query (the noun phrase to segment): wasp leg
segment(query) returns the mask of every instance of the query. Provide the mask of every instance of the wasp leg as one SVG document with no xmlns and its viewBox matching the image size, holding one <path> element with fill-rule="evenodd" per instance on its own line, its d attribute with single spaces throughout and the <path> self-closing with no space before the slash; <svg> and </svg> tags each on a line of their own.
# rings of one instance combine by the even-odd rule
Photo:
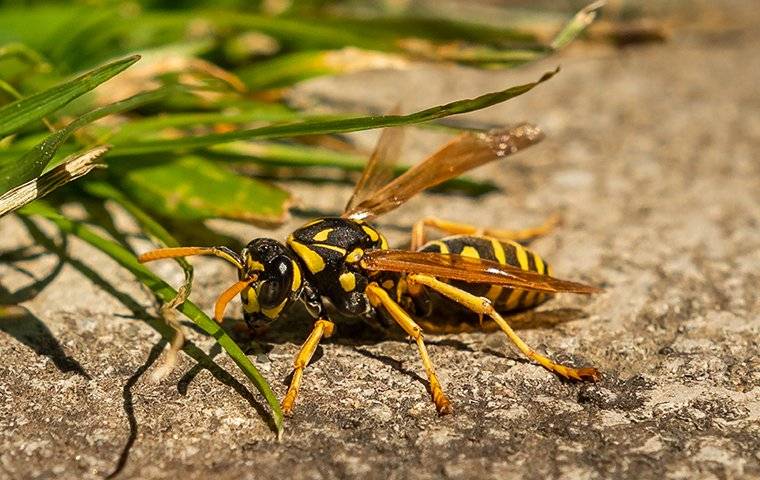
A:
<svg viewBox="0 0 760 480">
<path fill-rule="evenodd" d="M 311 359 L 321 339 L 330 337 L 334 329 L 334 323 L 325 319 L 318 319 L 315 323 L 312 331 L 307 339 L 302 346 L 294 361 L 294 368 L 290 385 L 281 405 L 282 410 L 285 415 L 291 415 L 295 401 L 301 382 L 304 369 Z"/>
<path fill-rule="evenodd" d="M 492 237 L 502 241 L 529 241 L 548 234 L 550 232 L 561 223 L 561 217 L 558 213 L 549 217 L 542 225 L 534 227 L 518 230 L 507 230 L 499 229 L 481 228 L 466 224 L 444 220 L 434 217 L 427 217 L 418 221 L 413 225 L 412 232 L 411 249 L 416 250 L 426 242 L 425 229 L 427 227 L 434 228 L 447 234 L 480 235 Z"/>
<path fill-rule="evenodd" d="M 412 274 L 407 277 L 408 281 L 424 285 L 434 290 L 480 315 L 486 315 L 495 321 L 500 328 L 525 356 L 552 371 L 568 379 L 597 381 L 600 373 L 594 368 L 574 368 L 559 364 L 536 352 L 523 341 L 512 329 L 504 319 L 494 308 L 490 300 L 484 297 L 479 297 L 427 275 Z"/>
<path fill-rule="evenodd" d="M 424 343 L 421 329 L 406 311 L 389 296 L 387 292 L 375 283 L 371 283 L 365 291 L 371 303 L 374 307 L 378 307 L 382 305 L 391 316 L 417 344 L 420 356 L 429 381 L 431 395 L 439 415 L 444 415 L 452 413 L 452 407 L 442 388 L 438 379 Z"/>
</svg>

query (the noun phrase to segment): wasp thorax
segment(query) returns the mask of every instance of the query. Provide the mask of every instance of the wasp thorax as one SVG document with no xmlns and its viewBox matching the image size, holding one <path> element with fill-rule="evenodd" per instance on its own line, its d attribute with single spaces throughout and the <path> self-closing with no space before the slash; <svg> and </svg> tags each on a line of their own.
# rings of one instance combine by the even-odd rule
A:
<svg viewBox="0 0 760 480">
<path fill-rule="evenodd" d="M 257 278 L 241 295 L 246 320 L 252 324 L 268 323 L 276 318 L 291 302 L 297 298 L 302 284 L 300 268 L 287 247 L 276 240 L 265 238 L 252 240 L 241 252 L 244 268 L 239 271 L 240 279 Z"/>
</svg>

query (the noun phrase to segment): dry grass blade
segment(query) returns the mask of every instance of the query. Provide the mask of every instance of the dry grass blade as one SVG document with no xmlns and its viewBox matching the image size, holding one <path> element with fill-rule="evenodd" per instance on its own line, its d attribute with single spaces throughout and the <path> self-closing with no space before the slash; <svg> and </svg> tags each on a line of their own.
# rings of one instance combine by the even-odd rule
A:
<svg viewBox="0 0 760 480">
<path fill-rule="evenodd" d="M 85 175 L 97 167 L 104 167 L 96 161 L 109 150 L 111 146 L 98 146 L 63 162 L 45 174 L 16 187 L 0 196 L 0 216 L 7 214 L 33 201 L 46 195 L 65 184 Z"/>
</svg>

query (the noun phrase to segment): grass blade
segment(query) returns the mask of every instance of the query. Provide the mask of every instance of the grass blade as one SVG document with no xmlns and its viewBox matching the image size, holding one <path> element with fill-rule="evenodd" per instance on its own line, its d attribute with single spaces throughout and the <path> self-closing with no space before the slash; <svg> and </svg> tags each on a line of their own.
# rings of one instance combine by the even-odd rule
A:
<svg viewBox="0 0 760 480">
<path fill-rule="evenodd" d="M 289 193 L 273 185 L 250 178 L 243 177 L 228 170 L 222 165 L 199 156 L 188 155 L 176 158 L 141 158 L 129 163 L 112 162 L 109 172 L 115 184 L 129 197 L 145 208 L 164 218 L 191 220 L 202 220 L 210 218 L 226 218 L 266 224 L 280 224 L 287 218 L 290 201 Z"/>
<path fill-rule="evenodd" d="M 166 377 L 175 368 L 178 353 L 182 348 L 185 342 L 185 335 L 181 324 L 177 319 L 176 308 L 187 300 L 192 290 L 193 268 L 189 261 L 183 257 L 177 257 L 173 259 L 183 269 L 184 277 L 182 285 L 177 289 L 178 293 L 171 302 L 165 303 L 160 308 L 161 315 L 168 326 L 175 332 L 171 339 L 170 346 L 160 366 L 154 371 L 152 376 L 154 380 L 159 381 Z M 161 247 L 178 247 L 179 243 L 166 229 L 138 206 L 125 197 L 119 190 L 105 182 L 97 181 L 85 183 L 84 187 L 87 192 L 100 198 L 117 202 L 135 218 L 148 236 Z"/>
<path fill-rule="evenodd" d="M 131 56 L 105 65 L 90 71 L 72 80 L 4 106 L 0 108 L 0 138 L 30 123 L 41 119 L 121 72 L 136 62 L 141 57 L 137 56 Z"/>
<path fill-rule="evenodd" d="M 108 151 L 109 146 L 99 146 L 65 161 L 52 170 L 41 176 L 12 189 L 0 197 L 0 217 L 48 194 L 59 187 L 88 173 L 98 165 L 95 161 Z"/>
<path fill-rule="evenodd" d="M 411 62 L 402 55 L 377 51 L 364 50 L 353 47 L 347 47 L 337 50 L 296 52 L 277 56 L 270 60 L 260 61 L 240 69 L 235 72 L 251 91 L 255 91 L 287 86 L 309 78 L 326 75 L 338 75 L 376 69 L 403 69 L 408 68 Z"/>
<path fill-rule="evenodd" d="M 17 42 L 4 45 L 0 48 L 0 59 L 4 59 L 8 57 L 15 57 L 30 64 L 37 70 L 45 72 L 51 70 L 50 64 L 38 52 L 22 43 Z"/>
<path fill-rule="evenodd" d="M 606 0 L 599 0 L 588 5 L 579 11 L 570 22 L 567 23 L 563 29 L 559 32 L 550 45 L 552 49 L 557 50 L 562 49 L 570 43 L 593 22 L 597 15 L 597 11 L 606 4 Z"/>
<path fill-rule="evenodd" d="M 176 291 L 139 262 L 132 253 L 117 243 L 102 237 L 84 224 L 68 219 L 43 202 L 36 202 L 23 208 L 20 212 L 25 215 L 37 215 L 52 221 L 63 231 L 75 235 L 108 255 L 133 274 L 152 291 L 162 301 L 169 302 L 177 295 Z M 206 314 L 190 301 L 186 301 L 178 309 L 204 331 L 216 340 L 265 398 L 272 411 L 274 423 L 278 436 L 283 433 L 283 416 L 277 399 L 267 382 L 241 349 L 220 325 L 209 318 Z"/>
<path fill-rule="evenodd" d="M 407 115 L 392 115 L 370 116 L 331 120 L 312 120 L 282 125 L 276 125 L 217 134 L 212 134 L 168 140 L 129 143 L 129 145 L 118 145 L 114 147 L 113 155 L 131 155 L 197 148 L 239 140 L 279 138 L 298 136 L 348 132 L 386 127 L 407 125 L 431 121 L 453 115 L 475 111 L 498 104 L 528 92 L 536 86 L 548 80 L 557 73 L 558 69 L 552 72 L 545 73 L 538 81 L 479 96 L 473 99 L 461 100 L 430 108 Z"/>
<path fill-rule="evenodd" d="M 165 97 L 172 91 L 174 87 L 167 87 L 139 94 L 129 98 L 94 110 L 83 115 L 70 123 L 65 127 L 50 135 L 32 149 L 17 160 L 0 162 L 0 191 L 4 191 L 29 180 L 39 175 L 53 158 L 60 147 L 76 130 L 92 122 L 109 115 L 133 109 L 151 102 L 159 100 Z"/>
</svg>

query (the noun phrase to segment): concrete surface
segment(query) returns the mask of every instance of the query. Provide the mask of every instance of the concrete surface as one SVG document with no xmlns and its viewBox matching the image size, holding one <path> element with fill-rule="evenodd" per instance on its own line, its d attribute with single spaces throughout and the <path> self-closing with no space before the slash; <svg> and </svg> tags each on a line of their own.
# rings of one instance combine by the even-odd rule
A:
<svg viewBox="0 0 760 480">
<path fill-rule="evenodd" d="M 528 343 L 561 360 L 597 366 L 605 375 L 599 384 L 567 383 L 518 355 L 498 332 L 429 337 L 430 352 L 456 413 L 439 419 L 429 399 L 416 349 L 402 338 L 382 338 L 358 325 L 342 324 L 306 372 L 302 392 L 282 443 L 278 444 L 260 412 L 262 400 L 212 341 L 193 331 L 189 339 L 213 356 L 222 369 L 201 367 L 183 354 L 175 373 L 158 385 L 147 378 L 163 346 L 158 334 L 141 320 L 156 315 L 156 304 L 125 270 L 76 239 L 67 239 L 65 257 L 45 251 L 16 217 L 0 220 L 0 303 L 20 302 L 25 309 L 0 321 L 0 478 L 101 478 L 117 471 L 119 478 L 383 478 L 528 478 L 735 479 L 760 477 L 760 297 L 756 291 L 760 282 L 760 98 L 757 93 L 760 32 L 756 26 L 708 33 L 684 30 L 669 43 L 615 52 L 580 51 L 516 72 L 477 72 L 456 68 L 427 68 L 406 72 L 364 74 L 335 81 L 316 80 L 300 89 L 298 100 L 390 108 L 400 97 L 406 110 L 529 80 L 561 62 L 561 75 L 522 98 L 471 116 L 480 121 L 503 123 L 525 120 L 544 126 L 548 137 L 542 144 L 507 161 L 476 171 L 475 176 L 494 179 L 504 190 L 478 199 L 427 193 L 381 220 L 393 244 L 403 244 L 406 230 L 417 217 L 429 215 L 505 227 L 531 226 L 557 210 L 564 212 L 565 226 L 532 245 L 552 262 L 559 276 L 602 285 L 606 292 L 591 298 L 563 296 L 512 320 Z M 251 357 L 282 397 L 294 353 L 309 329 L 302 312 L 295 311 L 260 343 L 251 343 Z M 309 212 L 337 212 L 348 197 L 350 186 L 288 182 Z M 193 299 L 210 312 L 215 296 L 233 280 L 233 271 L 219 261 L 200 259 Z M 274 233 L 227 222 L 212 223 L 240 241 L 263 234 L 281 237 L 306 219 L 300 216 Z M 412 161 L 446 137 L 416 132 L 406 159 Z M 180 274 L 170 263 L 155 265 L 156 272 L 177 284 Z M 114 208 L 121 231 L 135 231 L 131 222 Z M 127 235 L 135 248 L 148 249 L 147 241 Z M 355 137 L 371 146 L 374 134 Z M 45 222 L 37 222 L 42 231 L 54 232 Z M 229 326 L 240 314 L 230 309 Z"/>
</svg>

